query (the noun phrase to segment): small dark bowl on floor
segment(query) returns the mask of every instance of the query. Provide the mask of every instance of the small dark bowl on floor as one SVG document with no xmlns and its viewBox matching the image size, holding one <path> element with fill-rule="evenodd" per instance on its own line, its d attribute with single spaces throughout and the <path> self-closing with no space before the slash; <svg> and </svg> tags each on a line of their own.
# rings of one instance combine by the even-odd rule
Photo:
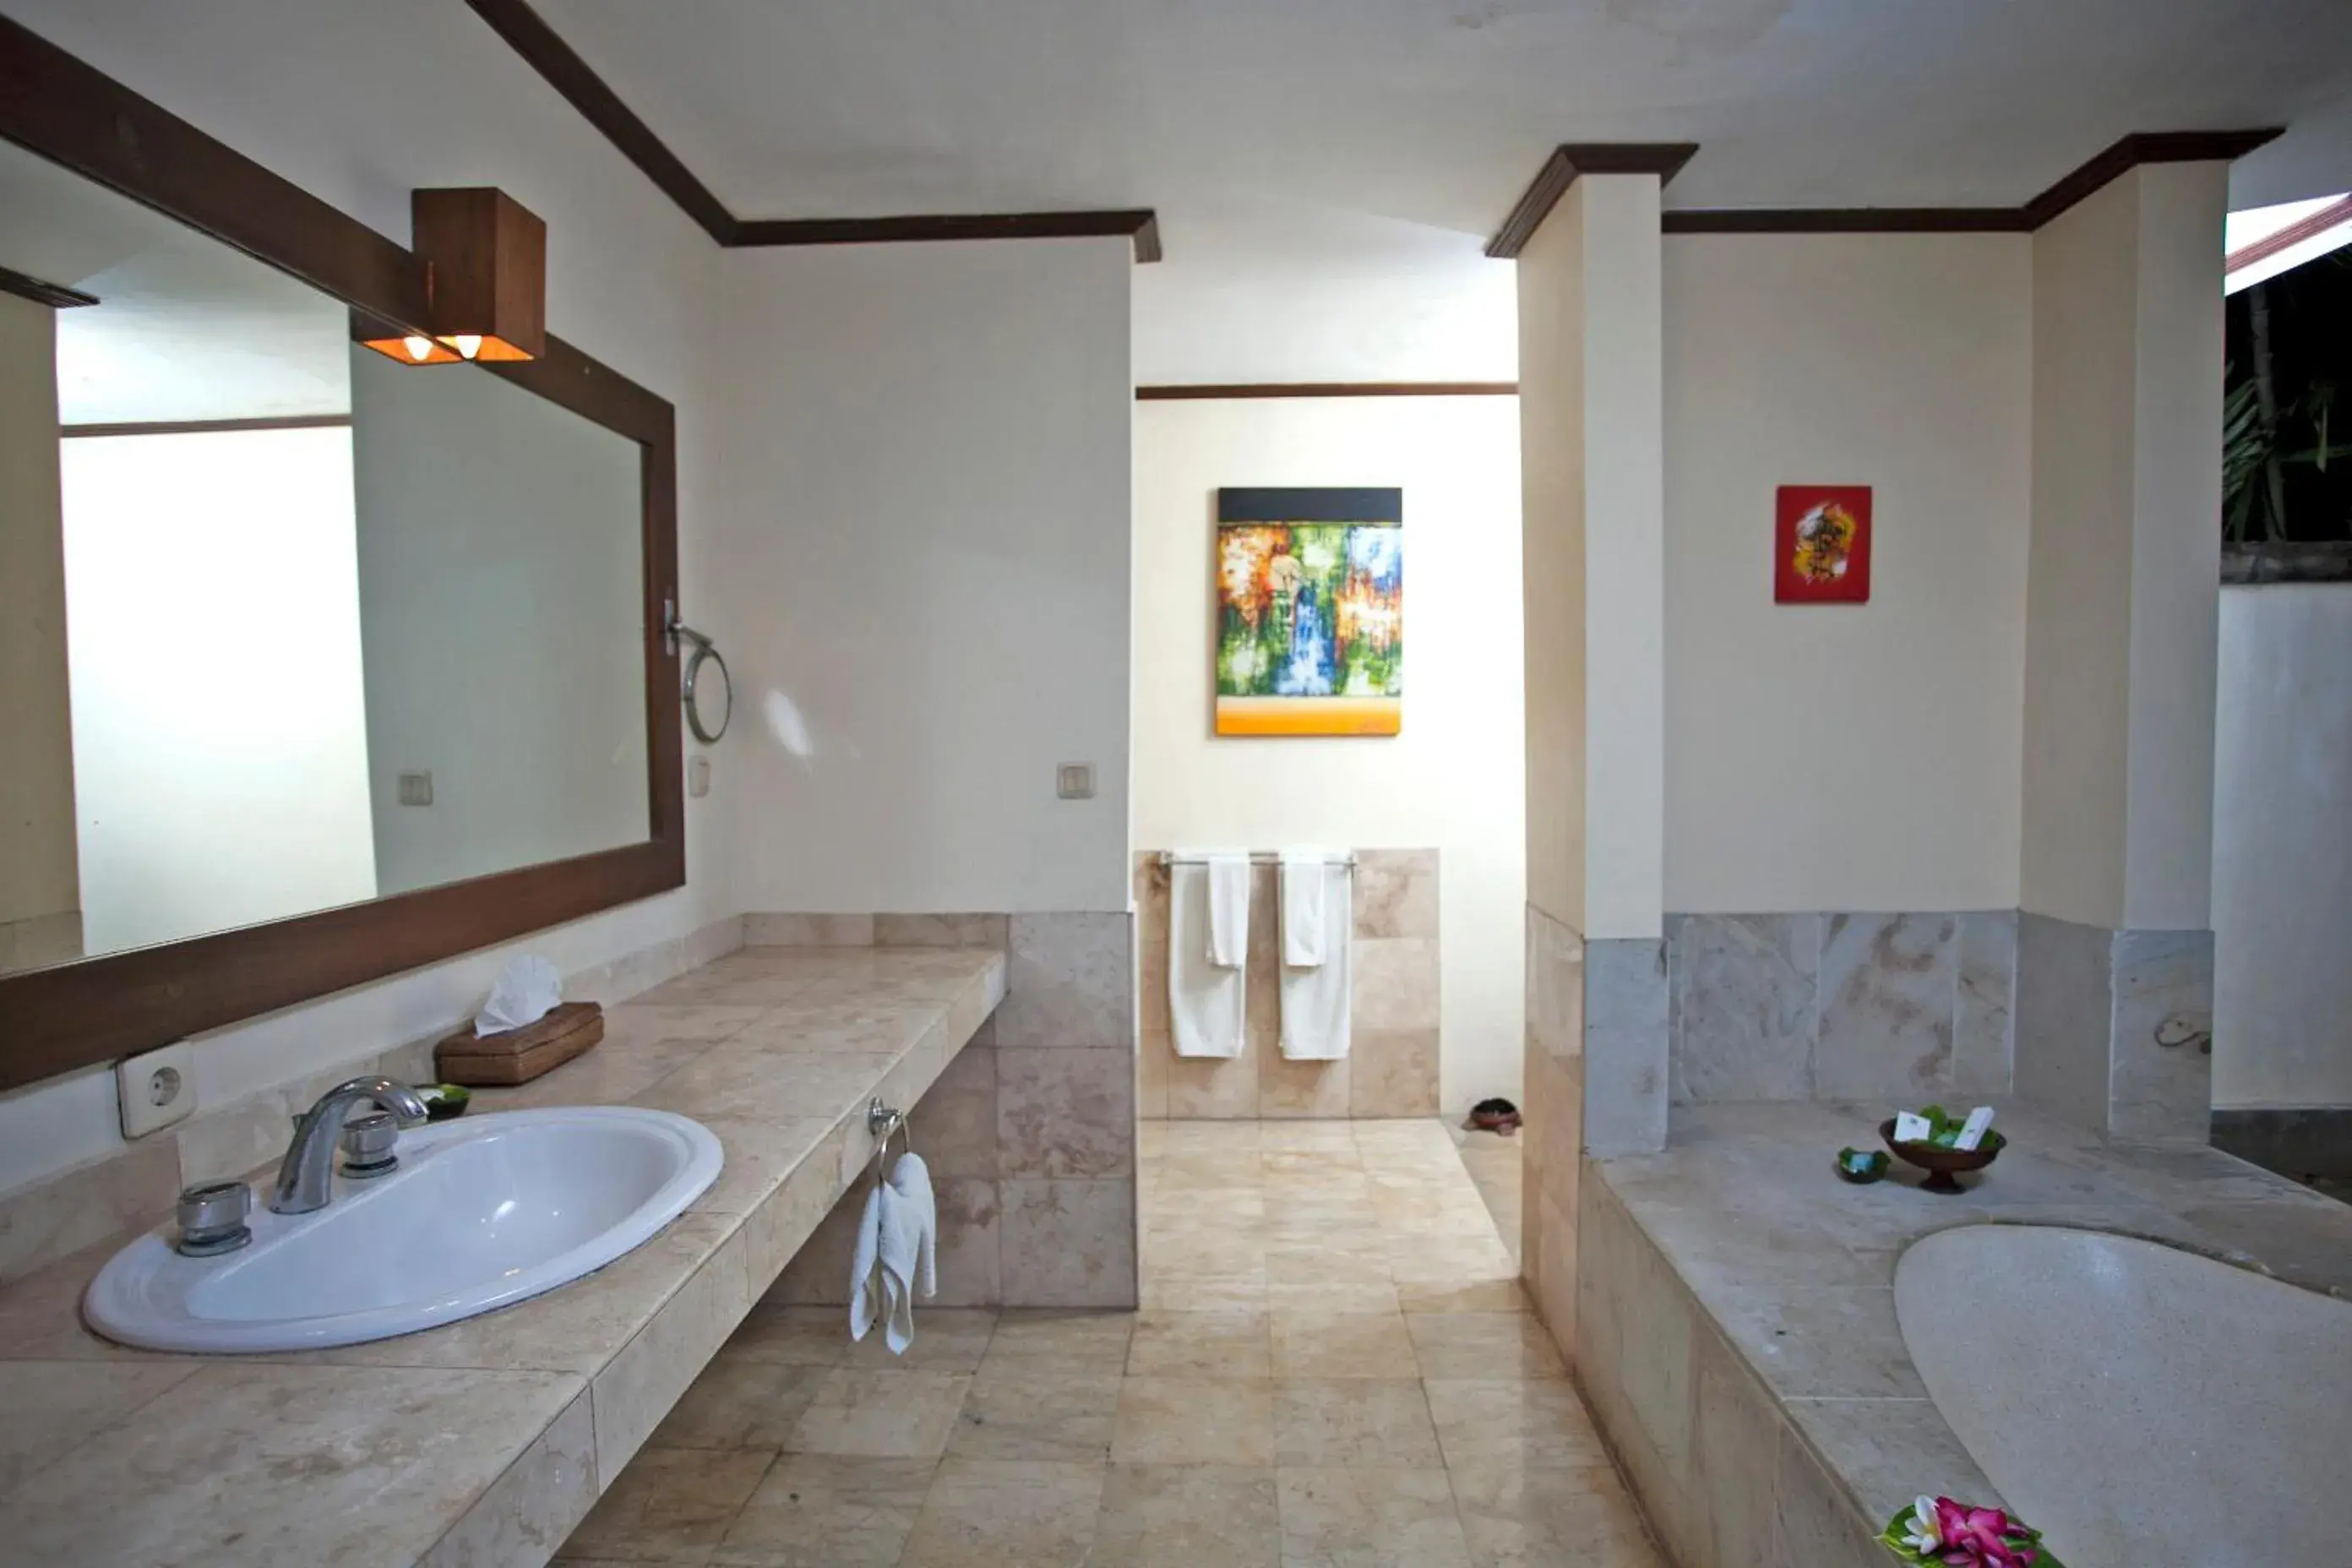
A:
<svg viewBox="0 0 2352 1568">
<path fill-rule="evenodd" d="M 1971 1151 L 1943 1147 L 1926 1142 L 1898 1142 L 1893 1136 L 1895 1122 L 1891 1118 L 1882 1122 L 1877 1131 L 1895 1156 L 1930 1173 L 1920 1190 L 1945 1195 L 1958 1194 L 1966 1190 L 1955 1180 L 1958 1173 L 1978 1171 L 1990 1164 L 2006 1143 L 2000 1132 L 1989 1131 L 1979 1147 Z"/>
</svg>

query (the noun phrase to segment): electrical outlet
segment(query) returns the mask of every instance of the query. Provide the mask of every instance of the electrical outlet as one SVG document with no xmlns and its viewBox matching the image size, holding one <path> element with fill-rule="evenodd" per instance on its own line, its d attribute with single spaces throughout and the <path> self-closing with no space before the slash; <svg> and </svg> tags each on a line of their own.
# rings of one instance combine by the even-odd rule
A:
<svg viewBox="0 0 2352 1568">
<path fill-rule="evenodd" d="M 133 1140 L 185 1120 L 197 1107 L 190 1046 L 184 1041 L 123 1060 L 118 1064 L 118 1103 L 124 1137 Z"/>
<path fill-rule="evenodd" d="M 709 795 L 710 788 L 710 763 L 707 757 L 698 755 L 689 758 L 687 772 L 688 793 L 690 797 L 700 798 Z"/>
<path fill-rule="evenodd" d="M 1066 800 L 1082 800 L 1094 798 L 1095 793 L 1094 769 L 1090 763 L 1062 763 L 1057 768 L 1057 797 Z"/>
<path fill-rule="evenodd" d="M 397 801 L 400 805 L 423 807 L 432 805 L 434 801 L 433 776 L 429 771 L 402 772 L 397 776 Z"/>
</svg>

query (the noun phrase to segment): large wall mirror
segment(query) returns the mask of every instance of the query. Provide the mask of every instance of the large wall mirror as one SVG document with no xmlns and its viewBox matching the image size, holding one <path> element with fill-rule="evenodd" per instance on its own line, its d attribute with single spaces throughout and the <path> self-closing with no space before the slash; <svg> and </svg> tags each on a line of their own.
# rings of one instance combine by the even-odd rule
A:
<svg viewBox="0 0 2352 1568">
<path fill-rule="evenodd" d="M 75 118 L 6 109 L 0 117 L 0 1089 L 151 1045 L 682 883 L 675 671 L 660 623 L 675 586 L 669 406 L 556 342 L 528 365 L 405 364 L 354 341 L 415 310 L 415 258 L 6 23 L 0 51 L 54 91 L 112 94 L 114 117 L 75 110 L 101 131 L 132 127 L 135 168 L 108 166 L 121 150 L 75 145 Z M 223 197 L 221 167 L 250 215 L 224 232 L 202 208 Z M 186 190 L 185 137 L 211 156 L 213 190 Z M 337 245 L 366 258 L 339 279 L 317 275 Z M 271 255 L 278 233 L 308 236 L 317 254 Z"/>
</svg>

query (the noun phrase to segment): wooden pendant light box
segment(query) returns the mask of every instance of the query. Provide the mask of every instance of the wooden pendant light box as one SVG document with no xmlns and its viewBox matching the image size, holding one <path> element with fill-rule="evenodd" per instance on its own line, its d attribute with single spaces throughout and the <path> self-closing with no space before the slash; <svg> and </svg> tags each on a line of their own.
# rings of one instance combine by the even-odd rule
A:
<svg viewBox="0 0 2352 1568">
<path fill-rule="evenodd" d="M 535 360 L 545 354 L 546 228 L 543 221 L 495 187 L 418 189 L 412 192 L 412 244 L 429 266 L 428 292 L 433 336 L 445 341 L 462 334 L 482 339 L 477 358 L 488 361 Z"/>
</svg>

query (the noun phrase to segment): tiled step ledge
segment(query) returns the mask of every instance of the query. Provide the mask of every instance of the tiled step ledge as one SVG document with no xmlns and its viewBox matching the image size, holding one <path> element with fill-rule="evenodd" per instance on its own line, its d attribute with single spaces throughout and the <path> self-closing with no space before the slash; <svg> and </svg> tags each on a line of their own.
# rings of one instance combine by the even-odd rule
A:
<svg viewBox="0 0 2352 1568">
<path fill-rule="evenodd" d="M 679 977 L 611 1012 L 604 1045 L 532 1085 L 479 1094 L 483 1110 L 543 1104 L 635 1103 L 691 1114 L 721 1137 L 728 1165 L 712 1190 L 661 1235 L 593 1277 L 513 1308 L 426 1332 L 336 1351 L 236 1358 L 172 1357 L 121 1349 L 88 1332 L 76 1312 L 80 1290 L 123 1238 L 106 1240 L 0 1291 L 0 1405 L 13 1415 L 0 1447 L 0 1533 L 30 1562 L 148 1562 L 207 1556 L 269 1562 L 530 1565 L 548 1559 L 871 1159 L 862 1112 L 870 1096 L 912 1106 L 1004 998 L 1008 960 L 993 949 L 747 951 Z"/>
<path fill-rule="evenodd" d="M 2335 1295 L 2352 1295 L 2352 1211 L 2213 1149 L 2110 1143 L 2074 1127 L 2007 1109 L 2000 1119 L 2011 1144 L 1964 1199 L 1920 1194 L 1907 1170 L 1875 1186 L 1845 1186 L 1830 1169 L 1839 1146 L 1870 1146 L 1876 1109 L 1759 1102 L 1679 1110 L 1664 1152 L 1586 1162 L 1578 1199 L 1576 1369 L 1598 1424 L 1659 1536 L 1681 1568 L 1878 1568 L 1885 1553 L 1871 1541 L 1889 1517 L 1924 1490 L 1999 1506 L 1999 1495 L 1929 1400 L 1902 1339 L 1892 1296 L 1895 1261 L 1913 1240 L 1951 1226 L 1993 1222 L 2057 1225 L 2125 1232 L 2186 1247 Z"/>
</svg>

